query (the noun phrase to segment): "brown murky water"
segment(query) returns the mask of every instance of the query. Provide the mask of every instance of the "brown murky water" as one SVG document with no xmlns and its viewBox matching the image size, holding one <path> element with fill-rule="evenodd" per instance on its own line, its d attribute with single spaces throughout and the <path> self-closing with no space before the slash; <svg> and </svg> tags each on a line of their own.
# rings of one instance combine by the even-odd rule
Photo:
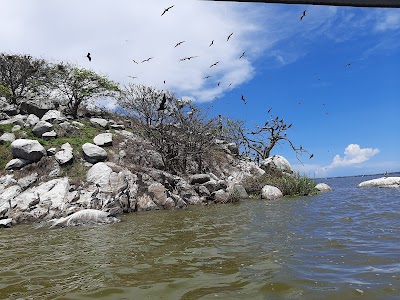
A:
<svg viewBox="0 0 400 300">
<path fill-rule="evenodd" d="M 372 177 L 323 180 L 335 190 L 315 197 L 288 199 L 269 202 L 258 200 L 244 200 L 237 204 L 202 207 L 191 207 L 187 210 L 147 212 L 124 216 L 121 223 L 98 227 L 79 227 L 50 230 L 38 229 L 31 225 L 22 225 L 9 229 L 0 230 L 0 299 L 285 299 L 400 299 L 400 189 L 356 189 L 357 184 Z"/>
</svg>

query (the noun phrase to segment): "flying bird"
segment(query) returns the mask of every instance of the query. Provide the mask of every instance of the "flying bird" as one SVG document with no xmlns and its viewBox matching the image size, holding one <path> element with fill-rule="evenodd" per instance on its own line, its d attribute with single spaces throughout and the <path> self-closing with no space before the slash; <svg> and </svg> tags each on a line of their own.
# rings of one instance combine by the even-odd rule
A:
<svg viewBox="0 0 400 300">
<path fill-rule="evenodd" d="M 139 63 L 137 62 L 136 62 L 133 58 L 132 60 L 133 62 L 137 64 Z"/>
<path fill-rule="evenodd" d="M 269 112 L 273 109 L 271 108 L 267 111 L 267 113 L 271 113 Z"/>
<path fill-rule="evenodd" d="M 133 76 L 127 76 L 133 79 L 134 79 L 139 77 Z"/>
<path fill-rule="evenodd" d="M 314 155 L 312 153 L 310 156 L 310 159 L 314 157 Z"/>
<path fill-rule="evenodd" d="M 164 9 L 163 13 L 160 15 L 162 16 L 168 11 L 170 11 L 168 10 L 174 7 L 174 5 L 173 5 L 169 7 Z"/>
<path fill-rule="evenodd" d="M 91 59 L 91 54 L 89 53 L 87 53 L 86 57 L 87 57 L 90 62 L 92 58 Z"/>
<path fill-rule="evenodd" d="M 214 64 L 210 65 L 210 68 L 217 65 L 219 62 L 220 61 L 215 62 Z"/>
<path fill-rule="evenodd" d="M 205 77 L 202 79 L 207 79 L 213 76 L 209 75 Z"/>
<path fill-rule="evenodd" d="M 214 44 L 214 40 L 213 39 L 209 46 L 210 47 Z"/>
<path fill-rule="evenodd" d="M 181 59 L 180 60 L 180 61 L 189 60 L 190 60 L 194 58 L 199 57 L 197 56 L 191 56 L 189 57 L 185 57 Z"/>
<path fill-rule="evenodd" d="M 230 37 L 234 34 L 232 33 L 227 37 L 227 41 L 229 41 Z"/>
<path fill-rule="evenodd" d="M 349 63 L 344 66 L 345 67 L 350 67 L 351 65 L 351 63 Z"/>
<path fill-rule="evenodd" d="M 185 42 L 186 41 L 180 41 L 182 42 L 178 42 L 175 46 L 174 48 L 175 48 Z"/>
<path fill-rule="evenodd" d="M 300 19 L 301 21 L 306 15 L 306 10 L 304 10 L 302 15 Z"/>
<path fill-rule="evenodd" d="M 234 83 L 232 82 L 227 86 L 229 87 Z"/>
<path fill-rule="evenodd" d="M 157 110 L 159 111 L 164 110 L 166 109 L 165 104 L 167 99 L 166 98 L 165 94 L 164 93 L 163 98 L 158 109 Z"/>
<path fill-rule="evenodd" d="M 244 97 L 245 96 L 241 95 L 241 99 L 244 103 L 246 106 L 247 102 Z"/>
<path fill-rule="evenodd" d="M 142 63 L 145 62 L 147 62 L 154 58 L 155 57 L 150 57 L 150 58 L 143 60 Z"/>
<path fill-rule="evenodd" d="M 241 56 L 239 58 L 240 60 L 243 56 L 244 58 L 245 53 L 244 51 Z"/>
</svg>

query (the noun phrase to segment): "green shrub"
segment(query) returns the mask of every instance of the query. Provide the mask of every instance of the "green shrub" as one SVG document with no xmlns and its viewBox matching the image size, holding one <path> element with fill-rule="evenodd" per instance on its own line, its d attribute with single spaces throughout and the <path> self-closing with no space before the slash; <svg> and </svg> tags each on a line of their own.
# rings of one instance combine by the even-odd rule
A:
<svg viewBox="0 0 400 300">
<path fill-rule="evenodd" d="M 285 196 L 298 196 L 309 195 L 319 193 L 315 188 L 316 182 L 313 180 L 305 176 L 301 176 L 298 172 L 290 176 L 286 175 L 265 173 L 264 175 L 254 177 L 250 177 L 244 180 L 243 184 L 247 192 L 252 195 L 260 195 L 263 186 L 268 185 L 274 186 L 280 189 Z"/>
</svg>

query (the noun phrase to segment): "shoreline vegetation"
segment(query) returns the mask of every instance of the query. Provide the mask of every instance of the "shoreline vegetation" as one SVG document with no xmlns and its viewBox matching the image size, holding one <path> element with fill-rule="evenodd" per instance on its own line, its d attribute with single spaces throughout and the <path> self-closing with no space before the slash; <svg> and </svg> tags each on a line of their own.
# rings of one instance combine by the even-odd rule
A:
<svg viewBox="0 0 400 300">
<path fill-rule="evenodd" d="M 302 147 L 295 147 L 287 136 L 287 131 L 293 126 L 277 116 L 268 115 L 266 124 L 255 130 L 245 129 L 243 121 L 231 119 L 220 115 L 212 117 L 190 100 L 177 99 L 173 93 L 146 86 L 130 84 L 123 87 L 94 72 L 66 63 L 51 64 L 44 60 L 39 60 L 27 55 L 2 54 L 0 56 L 0 220 L 9 220 L 9 224 L 44 222 L 72 216 L 82 210 L 92 210 L 87 214 L 79 213 L 93 221 L 98 219 L 92 211 L 96 210 L 104 212 L 113 217 L 123 213 L 147 210 L 182 208 L 193 205 L 236 202 L 244 198 L 257 198 L 275 199 L 284 196 L 304 196 L 318 193 L 315 181 L 299 174 L 294 174 L 288 161 L 279 155 L 269 156 L 278 141 L 287 142 L 296 154 L 311 154 Z M 118 108 L 111 112 L 94 104 L 99 99 L 114 99 L 118 104 Z M 280 190 L 281 196 L 264 196 L 264 186 L 271 186 Z"/>
</svg>

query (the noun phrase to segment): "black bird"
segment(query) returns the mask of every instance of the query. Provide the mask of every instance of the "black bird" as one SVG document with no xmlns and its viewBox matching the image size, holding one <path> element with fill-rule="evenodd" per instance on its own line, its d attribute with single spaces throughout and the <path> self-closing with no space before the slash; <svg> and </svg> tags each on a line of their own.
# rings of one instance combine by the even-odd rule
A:
<svg viewBox="0 0 400 300">
<path fill-rule="evenodd" d="M 164 79 L 163 83 L 165 84 L 166 82 Z"/>
<path fill-rule="evenodd" d="M 175 48 L 185 42 L 186 41 L 182 41 L 178 43 L 177 43 L 174 48 Z"/>
<path fill-rule="evenodd" d="M 164 110 L 166 109 L 165 104 L 167 99 L 166 98 L 165 94 L 164 93 L 163 98 L 158 109 L 157 110 L 159 111 Z"/>
<path fill-rule="evenodd" d="M 139 77 L 133 76 L 127 76 L 133 79 L 134 79 Z"/>
<path fill-rule="evenodd" d="M 162 16 L 170 9 L 174 7 L 174 5 L 173 5 L 169 7 L 164 9 L 163 13 L 160 15 Z"/>
<path fill-rule="evenodd" d="M 218 60 L 217 62 L 211 65 L 210 64 L 210 68 L 217 65 L 219 62 Z"/>
<path fill-rule="evenodd" d="M 245 105 L 247 104 L 247 102 L 244 97 L 245 96 L 241 95 L 241 98 Z"/>
<path fill-rule="evenodd" d="M 304 10 L 302 15 L 300 19 L 301 21 L 306 15 L 306 10 Z"/>
<path fill-rule="evenodd" d="M 219 81 L 217 85 L 220 86 L 221 81 L 220 83 Z"/>
<path fill-rule="evenodd" d="M 244 58 L 245 53 L 244 51 L 241 56 L 239 58 L 240 60 L 243 56 Z"/>
<path fill-rule="evenodd" d="M 88 52 L 86 57 L 89 59 L 90 62 L 92 58 L 91 59 L 91 54 L 89 53 Z"/>
<path fill-rule="evenodd" d="M 139 63 L 137 62 L 136 62 L 133 58 L 132 60 L 133 62 L 137 64 Z"/>
<path fill-rule="evenodd" d="M 351 63 L 349 63 L 344 66 L 345 67 L 350 67 L 351 65 Z"/>
<path fill-rule="evenodd" d="M 271 108 L 267 111 L 267 113 L 271 113 L 269 112 L 273 109 Z"/>
<path fill-rule="evenodd" d="M 312 153 L 310 156 L 310 159 L 314 157 L 314 155 Z"/>
<path fill-rule="evenodd" d="M 189 57 L 185 57 L 181 59 L 180 60 L 180 61 L 189 60 L 190 60 L 194 58 L 199 57 L 197 56 L 191 56 Z"/>
<path fill-rule="evenodd" d="M 205 77 L 202 79 L 207 79 L 213 76 L 209 75 Z"/>
<path fill-rule="evenodd" d="M 212 40 L 212 41 L 209 46 L 209 47 L 213 45 L 214 44 L 214 40 Z"/>
<path fill-rule="evenodd" d="M 230 37 L 234 34 L 232 33 L 227 37 L 227 41 L 229 41 Z"/>
<path fill-rule="evenodd" d="M 147 62 L 154 58 L 155 57 L 150 57 L 150 58 L 143 60 L 142 63 L 145 62 Z"/>
<path fill-rule="evenodd" d="M 227 86 L 229 87 L 234 83 L 232 82 Z"/>
</svg>

